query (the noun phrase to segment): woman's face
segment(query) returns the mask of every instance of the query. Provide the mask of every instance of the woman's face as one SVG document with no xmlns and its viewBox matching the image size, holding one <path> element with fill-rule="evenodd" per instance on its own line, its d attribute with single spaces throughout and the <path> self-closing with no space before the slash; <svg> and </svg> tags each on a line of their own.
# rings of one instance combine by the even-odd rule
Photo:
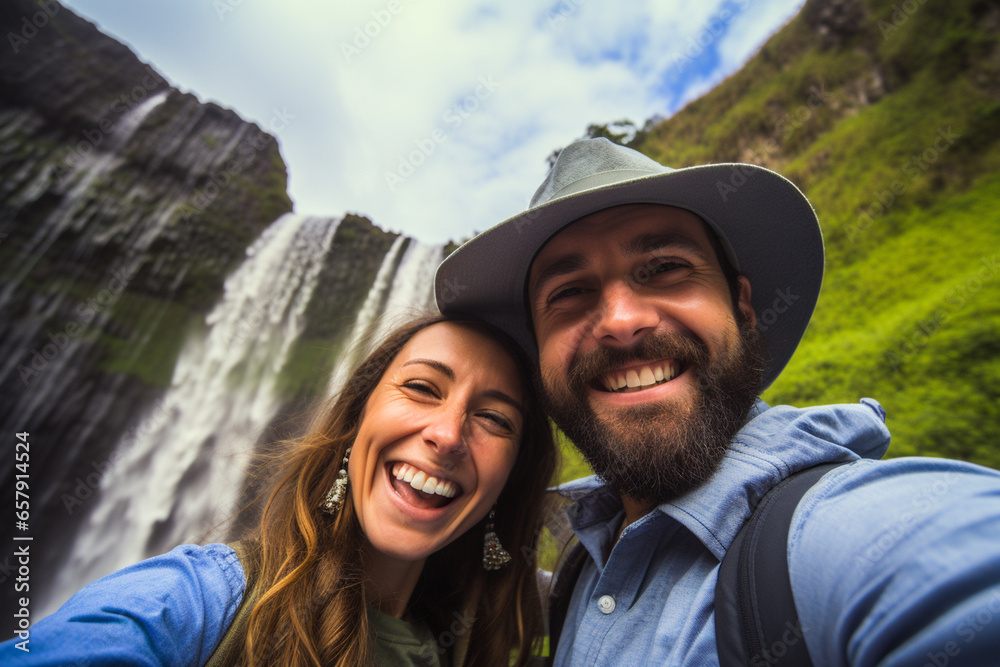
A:
<svg viewBox="0 0 1000 667">
<path fill-rule="evenodd" d="M 515 462 L 523 427 L 523 393 L 516 364 L 501 345 L 477 331 L 452 322 L 442 322 L 421 330 L 399 351 L 367 401 L 349 462 L 350 491 L 361 527 L 372 546 L 384 555 L 408 561 L 420 560 L 441 549 L 482 520 L 497 499 Z"/>
</svg>

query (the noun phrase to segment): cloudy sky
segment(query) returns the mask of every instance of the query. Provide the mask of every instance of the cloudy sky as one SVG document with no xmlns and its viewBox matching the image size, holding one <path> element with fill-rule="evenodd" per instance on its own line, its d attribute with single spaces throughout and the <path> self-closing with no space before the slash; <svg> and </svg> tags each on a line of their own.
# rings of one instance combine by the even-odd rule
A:
<svg viewBox="0 0 1000 667">
<path fill-rule="evenodd" d="M 583 134 L 588 124 L 628 118 L 640 125 L 653 115 L 667 116 L 739 68 L 769 36 L 796 13 L 804 0 L 708 0 L 698 3 L 658 0 L 595 0 L 432 2 L 425 0 L 357 0 L 350 2 L 231 0 L 179 0 L 152 2 L 117 0 L 64 0 L 66 5 L 130 47 L 180 89 L 233 109 L 265 128 L 278 113 L 289 120 L 277 135 L 289 173 L 289 190 L 297 213 L 333 216 L 349 211 L 367 215 L 380 226 L 435 243 L 468 237 L 522 210 L 545 174 L 547 155 Z"/>
</svg>

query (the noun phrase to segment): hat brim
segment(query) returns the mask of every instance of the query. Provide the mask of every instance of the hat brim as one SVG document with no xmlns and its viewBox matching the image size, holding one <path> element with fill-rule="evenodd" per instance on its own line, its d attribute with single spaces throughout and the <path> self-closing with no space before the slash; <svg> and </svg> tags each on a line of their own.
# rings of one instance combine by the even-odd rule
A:
<svg viewBox="0 0 1000 667">
<path fill-rule="evenodd" d="M 435 279 L 436 301 L 442 313 L 477 317 L 503 329 L 537 358 L 537 348 L 524 305 L 525 283 L 532 262 L 545 243 L 566 226 L 587 215 L 613 206 L 641 203 L 667 205 L 686 209 L 698 215 L 718 234 L 736 269 L 750 280 L 752 304 L 757 315 L 758 329 L 764 337 L 769 361 L 762 389 L 770 385 L 789 361 L 805 331 L 819 295 L 824 267 L 823 239 L 814 210 L 800 190 L 783 176 L 760 166 L 740 164 L 714 164 L 634 177 L 558 197 L 506 220 L 458 248 L 438 268 Z"/>
</svg>

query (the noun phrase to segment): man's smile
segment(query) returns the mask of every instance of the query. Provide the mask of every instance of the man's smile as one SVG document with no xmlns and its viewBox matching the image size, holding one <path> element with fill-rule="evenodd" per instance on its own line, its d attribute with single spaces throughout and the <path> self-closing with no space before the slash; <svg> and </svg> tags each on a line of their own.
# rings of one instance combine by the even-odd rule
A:
<svg viewBox="0 0 1000 667">
<path fill-rule="evenodd" d="M 673 380 L 681 372 L 682 366 L 680 361 L 676 359 L 663 360 L 625 367 L 602 375 L 598 378 L 596 388 L 615 393 L 626 393 L 644 390 Z"/>
</svg>

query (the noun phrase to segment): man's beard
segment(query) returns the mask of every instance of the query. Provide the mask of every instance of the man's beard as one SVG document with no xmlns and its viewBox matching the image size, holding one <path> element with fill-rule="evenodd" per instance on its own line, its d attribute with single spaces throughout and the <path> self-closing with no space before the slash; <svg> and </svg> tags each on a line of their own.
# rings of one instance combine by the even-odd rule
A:
<svg viewBox="0 0 1000 667">
<path fill-rule="evenodd" d="M 654 506 L 681 496 L 705 482 L 718 467 L 733 436 L 741 428 L 761 388 L 765 366 L 763 337 L 737 312 L 738 332 L 713 361 L 701 341 L 675 334 L 657 333 L 647 335 L 637 346 L 627 349 L 602 347 L 572 362 L 567 382 L 562 387 L 553 373 L 542 372 L 547 412 L 581 452 L 594 472 L 616 493 Z M 679 359 L 681 373 L 691 367 L 696 373 L 696 395 L 690 411 L 672 401 L 620 408 L 610 417 L 599 418 L 586 400 L 591 388 L 600 385 L 600 377 L 624 366 L 664 359 Z"/>
</svg>

